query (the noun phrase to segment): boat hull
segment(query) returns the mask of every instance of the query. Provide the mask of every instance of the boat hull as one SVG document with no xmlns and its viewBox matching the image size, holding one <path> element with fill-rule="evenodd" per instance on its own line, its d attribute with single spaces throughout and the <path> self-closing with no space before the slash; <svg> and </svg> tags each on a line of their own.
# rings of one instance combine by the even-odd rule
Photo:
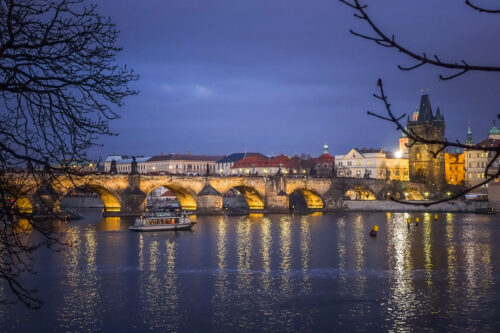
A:
<svg viewBox="0 0 500 333">
<path fill-rule="evenodd" d="M 136 226 L 134 225 L 129 227 L 129 230 L 134 231 L 144 232 L 153 231 L 169 231 L 186 230 L 190 230 L 193 226 L 193 225 L 197 223 L 192 222 L 188 224 L 178 224 L 158 225 Z"/>
</svg>

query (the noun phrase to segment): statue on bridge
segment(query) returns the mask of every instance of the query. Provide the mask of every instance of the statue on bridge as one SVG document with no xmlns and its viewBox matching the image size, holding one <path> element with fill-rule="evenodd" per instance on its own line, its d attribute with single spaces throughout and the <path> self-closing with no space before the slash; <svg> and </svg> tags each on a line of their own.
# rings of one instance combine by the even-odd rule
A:
<svg viewBox="0 0 500 333">
<path fill-rule="evenodd" d="M 117 165 L 116 160 L 113 159 L 111 162 L 110 169 L 110 173 L 113 174 L 117 174 Z"/>
<path fill-rule="evenodd" d="M 132 158 L 131 166 L 131 170 L 130 174 L 138 174 L 137 167 L 137 163 L 136 158 L 134 155 Z"/>
</svg>

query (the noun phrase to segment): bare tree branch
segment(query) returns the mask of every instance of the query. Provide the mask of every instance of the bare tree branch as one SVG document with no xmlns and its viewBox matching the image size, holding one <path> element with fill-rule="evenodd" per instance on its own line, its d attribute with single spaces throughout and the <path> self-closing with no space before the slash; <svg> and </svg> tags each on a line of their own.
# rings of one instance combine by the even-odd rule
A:
<svg viewBox="0 0 500 333">
<path fill-rule="evenodd" d="M 25 287 L 19 280 L 23 274 L 32 272 L 32 253 L 42 245 L 54 250 L 67 244 L 61 238 L 58 230 L 45 223 L 40 223 L 18 203 L 33 195 L 40 188 L 53 181 L 62 173 L 76 182 L 81 176 L 71 165 L 88 163 L 87 149 L 97 144 L 97 139 L 103 135 L 113 135 L 109 127 L 110 121 L 119 117 L 114 108 L 123 105 L 123 99 L 138 92 L 129 87 L 130 82 L 138 79 L 137 75 L 125 66 L 116 65 L 116 56 L 122 49 L 115 44 L 119 33 L 110 18 L 98 15 L 95 5 L 86 5 L 85 0 L 0 0 L 0 270 L 0 278 L 6 282 L 15 299 L 34 309 L 42 305 L 34 295 L 37 289 Z M 43 206 L 48 204 L 40 200 L 43 209 L 57 218 L 58 214 Z M 33 237 L 34 233 L 43 237 Z"/>
<path fill-rule="evenodd" d="M 338 0 L 342 3 L 355 10 L 354 16 L 366 22 L 369 26 L 374 34 L 372 36 L 356 32 L 350 29 L 350 33 L 358 37 L 372 41 L 379 45 L 386 47 L 393 48 L 417 61 L 417 64 L 409 66 L 404 66 L 398 65 L 398 68 L 402 70 L 412 70 L 427 64 L 442 68 L 454 70 L 458 70 L 458 72 L 454 74 L 446 76 L 444 75 L 439 75 L 440 80 L 449 80 L 462 75 L 470 71 L 497 72 L 500 72 L 500 67 L 496 66 L 486 66 L 470 64 L 464 60 L 460 60 L 460 62 L 449 62 L 441 61 L 437 55 L 434 55 L 434 59 L 428 58 L 424 52 L 420 53 L 413 51 L 396 41 L 394 35 L 390 36 L 382 31 L 369 16 L 366 11 L 367 5 L 362 5 L 359 0 Z M 467 1 L 465 2 L 473 8 L 480 10 Z"/>
<path fill-rule="evenodd" d="M 478 12 L 489 13 L 500 13 L 500 9 L 486 9 L 475 5 L 468 0 L 465 1 L 466 5 L 467 5 L 475 10 L 480 11 Z"/>
</svg>

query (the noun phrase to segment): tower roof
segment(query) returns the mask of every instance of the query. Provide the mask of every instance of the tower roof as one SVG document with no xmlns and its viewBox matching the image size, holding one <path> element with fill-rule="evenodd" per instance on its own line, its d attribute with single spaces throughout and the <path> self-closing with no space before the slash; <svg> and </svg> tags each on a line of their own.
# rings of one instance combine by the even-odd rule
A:
<svg viewBox="0 0 500 333">
<path fill-rule="evenodd" d="M 434 117 L 433 118 L 432 110 L 429 97 L 427 94 L 421 96 L 421 98 L 419 110 L 418 122 L 427 122 L 432 121 Z"/>
<path fill-rule="evenodd" d="M 493 125 L 490 130 L 489 133 L 489 135 L 496 135 L 500 134 L 500 130 L 496 127 L 495 121 L 493 121 Z"/>
<path fill-rule="evenodd" d="M 465 144 L 472 144 L 474 143 L 472 138 L 472 134 L 470 124 L 469 124 L 467 129 L 467 133 L 466 137 Z"/>
<path fill-rule="evenodd" d="M 444 121 L 444 118 L 440 111 L 440 109 L 438 106 L 434 120 L 435 121 Z"/>
<path fill-rule="evenodd" d="M 410 122 L 416 123 L 433 122 L 440 123 L 444 122 L 444 117 L 440 110 L 438 106 L 435 116 L 433 113 L 430 101 L 429 95 L 425 94 L 421 96 L 420 105 L 417 111 L 414 112 Z"/>
</svg>

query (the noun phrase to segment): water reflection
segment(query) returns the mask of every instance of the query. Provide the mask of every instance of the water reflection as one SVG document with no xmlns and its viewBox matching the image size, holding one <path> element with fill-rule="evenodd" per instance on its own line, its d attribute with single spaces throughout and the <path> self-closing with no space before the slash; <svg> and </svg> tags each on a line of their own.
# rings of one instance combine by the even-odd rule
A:
<svg viewBox="0 0 500 333">
<path fill-rule="evenodd" d="M 301 261 L 303 282 L 302 280 L 302 293 L 307 293 L 311 292 L 311 288 L 309 272 L 310 250 L 311 246 L 310 239 L 310 227 L 309 216 L 303 216 L 301 219 L 300 228 L 301 232 L 300 237 Z"/>
<path fill-rule="evenodd" d="M 249 216 L 245 216 L 240 218 L 237 227 L 237 255 L 238 259 L 237 270 L 237 287 L 238 289 L 247 293 L 251 288 L 252 276 L 250 271 L 251 267 L 252 242 L 251 231 L 251 224 Z"/>
<path fill-rule="evenodd" d="M 99 331 L 102 324 L 102 309 L 100 296 L 98 290 L 98 286 L 100 278 L 98 273 L 96 261 L 97 241 L 94 228 L 88 227 L 83 230 L 77 227 L 67 227 L 67 240 L 71 245 L 65 253 L 66 278 L 61 283 L 61 288 L 64 296 L 61 308 L 57 310 L 60 326 L 66 330 L 77 331 Z"/>
<path fill-rule="evenodd" d="M 159 329 L 169 331 L 173 331 L 177 330 L 181 318 L 181 314 L 178 310 L 178 306 L 177 275 L 175 267 L 176 263 L 176 243 L 175 238 L 169 239 L 161 238 L 162 233 L 157 234 L 146 234 L 139 238 L 139 267 L 142 260 L 144 265 L 139 277 L 139 293 L 142 306 L 141 320 L 144 326 L 151 330 Z M 141 246 L 141 242 L 147 242 L 148 246 Z"/>
<path fill-rule="evenodd" d="M 215 282 L 215 289 L 212 301 L 212 305 L 214 309 L 214 320 L 216 325 L 221 325 L 229 320 L 226 313 L 221 305 L 227 304 L 229 296 L 228 293 L 228 275 L 226 270 L 227 262 L 227 222 L 226 217 L 219 217 L 217 225 L 217 269 L 218 269 Z"/>
<path fill-rule="evenodd" d="M 338 235 L 337 246 L 338 258 L 339 278 L 341 287 L 339 291 L 341 294 L 345 292 L 346 272 L 345 273 L 346 267 L 347 256 L 346 245 L 346 238 L 345 221 L 344 217 L 339 217 L 336 224 L 338 229 L 337 233 Z"/>
<path fill-rule="evenodd" d="M 280 266 L 281 280 L 281 284 L 280 289 L 284 295 L 288 295 L 291 291 L 290 275 L 291 263 L 291 256 L 290 252 L 291 248 L 291 230 L 290 226 L 291 222 L 290 216 L 282 216 L 280 219 L 280 249 L 281 261 Z"/>
<path fill-rule="evenodd" d="M 432 267 L 433 269 L 432 260 L 432 247 L 431 238 L 432 228 L 431 215 L 428 213 L 424 213 L 424 232 L 423 245 L 425 261 L 424 267 L 425 269 L 426 283 L 428 286 L 432 285 Z"/>
<path fill-rule="evenodd" d="M 41 273 L 35 277 L 42 290 L 52 297 L 45 299 L 47 306 L 38 312 L 0 308 L 0 331 L 203 331 L 361 331 L 430 331 L 494 331 L 499 328 L 496 273 L 500 268 L 500 247 L 496 241 L 500 236 L 500 231 L 492 217 L 460 214 L 441 214 L 437 221 L 432 215 L 396 213 L 336 213 L 319 216 L 272 215 L 245 217 L 198 217 L 198 224 L 193 232 L 133 233 L 124 230 L 127 224 L 124 220 L 96 220 L 95 225 L 86 221 L 63 225 L 66 238 L 75 245 L 60 254 L 44 252 L 37 270 Z M 378 238 L 367 237 L 373 223 L 381 226 Z M 406 218 L 421 217 L 419 226 L 407 227 Z M 53 313 L 57 314 L 57 328 L 53 323 Z M 43 321 L 43 328 L 36 326 Z"/>
<path fill-rule="evenodd" d="M 411 248 L 411 240 L 410 236 L 411 230 L 408 230 L 406 221 L 409 216 L 403 213 L 395 213 L 387 220 L 387 230 L 388 234 L 387 249 L 387 254 L 389 269 L 392 273 L 389 278 L 391 296 L 387 306 L 388 315 L 392 324 L 390 330 L 396 332 L 407 331 L 411 331 L 411 321 L 415 315 L 415 311 L 419 306 L 419 301 L 413 287 L 412 279 L 413 267 Z"/>
<path fill-rule="evenodd" d="M 271 285 L 271 248 L 272 240 L 271 227 L 271 223 L 270 218 L 266 217 L 262 219 L 261 226 L 261 243 L 262 251 L 261 249 L 262 257 L 262 266 L 263 272 L 261 275 L 261 284 L 264 291 L 267 295 L 270 291 Z"/>
<path fill-rule="evenodd" d="M 453 218 L 453 214 L 447 212 L 445 221 L 446 225 L 445 227 L 446 239 L 447 264 L 448 278 L 448 288 L 449 292 L 456 292 L 457 265 L 456 241 L 455 238 L 455 228 Z"/>
</svg>

